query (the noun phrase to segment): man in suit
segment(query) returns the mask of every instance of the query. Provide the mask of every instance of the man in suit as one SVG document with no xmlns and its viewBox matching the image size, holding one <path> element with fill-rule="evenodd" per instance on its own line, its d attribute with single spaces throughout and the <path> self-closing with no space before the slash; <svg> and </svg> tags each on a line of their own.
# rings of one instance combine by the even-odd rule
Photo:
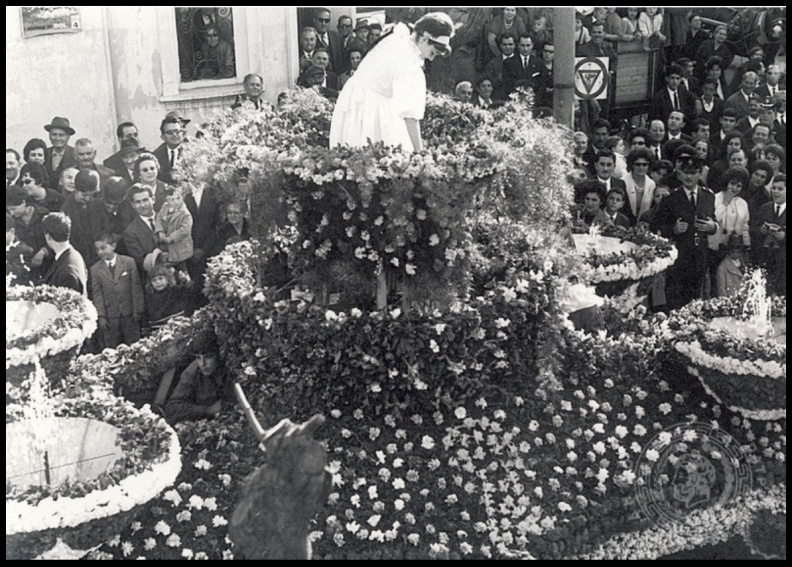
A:
<svg viewBox="0 0 792 567">
<path fill-rule="evenodd" d="M 532 89 L 534 85 L 534 80 L 539 76 L 540 72 L 539 65 L 541 64 L 537 57 L 533 55 L 533 36 L 527 33 L 522 33 L 518 41 L 518 53 L 511 58 L 505 59 L 503 63 L 503 73 L 504 91 L 507 95 L 512 93 L 519 87 L 527 89 Z"/>
<path fill-rule="evenodd" d="M 506 100 L 508 93 L 506 93 L 504 88 L 503 67 L 505 61 L 513 57 L 515 53 L 517 43 L 517 39 L 513 33 L 509 32 L 504 32 L 499 35 L 497 39 L 501 54 L 495 57 L 488 62 L 485 70 L 485 74 L 493 79 L 493 83 L 495 88 L 492 98 L 495 99 Z"/>
<path fill-rule="evenodd" d="M 119 235 L 111 233 L 103 233 L 95 237 L 95 248 L 98 260 L 90 267 L 92 299 L 98 314 L 98 326 L 103 348 L 116 348 L 120 343 L 131 344 L 140 339 L 140 323 L 144 310 L 144 296 L 139 273 L 134 260 L 130 257 L 115 253 Z"/>
<path fill-rule="evenodd" d="M 677 247 L 678 257 L 673 266 L 667 271 L 666 284 L 667 303 L 671 309 L 677 309 L 700 297 L 702 286 L 708 267 L 708 235 L 713 234 L 718 230 L 714 209 L 715 199 L 713 194 L 698 184 L 703 164 L 693 147 L 684 144 L 678 149 L 675 158 L 677 174 L 682 187 L 663 199 L 651 224 L 651 230 L 655 232 L 659 231 L 665 237 L 670 239 Z"/>
<path fill-rule="evenodd" d="M 741 83 L 740 90 L 728 97 L 725 103 L 725 108 L 732 108 L 738 113 L 738 120 L 749 114 L 749 106 L 751 98 L 758 85 L 758 77 L 756 73 L 748 71 L 744 74 Z"/>
<path fill-rule="evenodd" d="M 180 158 L 181 148 L 184 138 L 184 129 L 182 121 L 177 116 L 171 116 L 164 119 L 161 123 L 160 130 L 163 143 L 152 152 L 159 162 L 159 168 L 158 179 L 168 184 L 175 184 L 175 180 L 172 174 L 172 170 L 178 167 Z"/>
<path fill-rule="evenodd" d="M 344 72 L 346 68 L 344 53 L 344 38 L 337 31 L 329 29 L 331 20 L 331 14 L 329 9 L 325 8 L 317 8 L 314 13 L 314 18 L 313 22 L 316 30 L 317 40 L 317 47 L 323 47 L 328 51 L 330 58 L 330 70 L 337 74 Z"/>
<path fill-rule="evenodd" d="M 71 225 L 71 221 L 63 212 L 48 213 L 42 220 L 42 226 L 47 246 L 54 252 L 54 261 L 43 277 L 45 284 L 72 289 L 83 295 L 87 295 L 87 273 L 84 261 L 80 254 L 70 245 L 69 240 Z"/>
<path fill-rule="evenodd" d="M 20 162 L 20 156 L 18 152 L 12 148 L 7 148 L 6 153 L 6 186 L 7 188 L 12 185 L 20 185 L 20 171 L 21 167 Z"/>
<path fill-rule="evenodd" d="M 626 196 L 626 185 L 623 180 L 613 177 L 613 173 L 615 166 L 616 159 L 613 151 L 609 149 L 604 149 L 597 152 L 596 158 L 594 162 L 595 176 L 591 177 L 605 186 L 606 196 L 613 189 L 619 190 Z M 635 219 L 630 219 L 633 225 L 635 224 Z"/>
<path fill-rule="evenodd" d="M 131 138 L 124 140 L 121 144 L 121 149 L 113 156 L 118 158 L 120 169 L 115 169 L 115 175 L 123 178 L 131 185 L 134 181 L 134 166 L 137 160 L 142 153 L 147 151 L 146 148 L 142 148 L 136 138 Z"/>
<path fill-rule="evenodd" d="M 64 169 L 71 167 L 77 167 L 77 158 L 73 147 L 68 145 L 69 138 L 75 133 L 74 129 L 70 127 L 69 119 L 61 117 L 54 117 L 50 124 L 44 126 L 44 128 L 49 134 L 49 138 L 52 145 L 46 149 L 44 165 L 48 175 L 49 180 L 48 187 L 57 191 L 60 176 Z"/>
<path fill-rule="evenodd" d="M 304 28 L 300 31 L 299 38 L 299 55 L 298 59 L 299 63 L 299 73 L 303 73 L 306 69 L 312 65 L 312 59 L 313 53 L 317 45 L 317 33 L 315 28 L 309 26 Z"/>
<path fill-rule="evenodd" d="M 758 87 L 755 92 L 762 100 L 775 96 L 776 93 L 782 90 L 786 90 L 786 84 L 781 82 L 782 76 L 781 66 L 773 64 L 768 67 L 765 73 L 765 82 Z"/>
<path fill-rule="evenodd" d="M 137 127 L 131 122 L 123 122 L 118 126 L 116 131 L 119 145 L 122 149 L 125 140 L 133 139 L 139 142 L 139 135 Z M 104 160 L 103 165 L 108 168 L 117 172 L 118 174 L 123 176 L 124 163 L 122 158 L 121 151 L 119 151 Z"/>
<path fill-rule="evenodd" d="M 675 63 L 669 66 L 665 76 L 667 85 L 666 88 L 661 90 L 654 98 L 649 118 L 653 120 L 657 119 L 666 122 L 673 111 L 680 111 L 686 120 L 691 120 L 695 115 L 695 97 L 688 91 L 680 87 L 685 72 L 683 68 Z"/>
<path fill-rule="evenodd" d="M 327 49 L 323 47 L 317 47 L 314 51 L 312 58 L 312 64 L 323 69 L 324 71 L 324 80 L 321 87 L 335 90 L 339 90 L 338 85 L 338 75 L 332 71 L 328 70 L 330 59 Z"/>
<path fill-rule="evenodd" d="M 143 267 L 145 259 L 157 249 L 157 241 L 154 222 L 155 218 L 151 190 L 146 186 L 135 184 L 130 187 L 127 194 L 127 198 L 135 211 L 135 217 L 125 229 L 123 235 L 123 240 L 129 255 L 135 260 L 138 270 L 142 277 L 144 273 Z"/>
<path fill-rule="evenodd" d="M 193 219 L 192 230 L 192 236 L 194 249 L 193 256 L 187 260 L 187 270 L 197 290 L 201 290 L 203 286 L 203 278 L 206 266 L 207 246 L 220 223 L 220 203 L 212 187 L 204 184 L 195 184 L 190 186 L 190 192 L 183 197 L 185 204 Z M 197 303 L 206 302 L 203 294 L 199 294 L 194 298 Z"/>
<path fill-rule="evenodd" d="M 767 270 L 768 284 L 768 293 L 786 296 L 786 175 L 779 173 L 773 179 L 771 191 L 772 201 L 764 204 L 760 207 L 757 216 L 751 219 L 751 241 L 755 251 L 754 256 L 758 264 Z"/>
<path fill-rule="evenodd" d="M 343 48 L 346 50 L 350 41 L 354 38 L 353 29 L 353 21 L 351 17 L 346 15 L 343 15 L 338 18 L 337 25 L 337 30 L 343 41 Z"/>
<path fill-rule="evenodd" d="M 708 78 L 703 83 L 701 89 L 702 95 L 694 101 L 696 117 L 706 119 L 710 124 L 712 128 L 716 128 L 719 124 L 720 118 L 724 110 L 724 101 L 716 96 L 718 84 L 717 79 Z"/>
</svg>

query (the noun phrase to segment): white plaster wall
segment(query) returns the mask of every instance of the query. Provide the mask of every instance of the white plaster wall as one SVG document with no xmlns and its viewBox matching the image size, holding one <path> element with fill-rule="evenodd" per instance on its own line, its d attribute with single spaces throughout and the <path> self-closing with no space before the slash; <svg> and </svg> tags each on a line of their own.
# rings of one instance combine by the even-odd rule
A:
<svg viewBox="0 0 792 567">
<path fill-rule="evenodd" d="M 56 116 L 65 116 L 77 133 L 70 139 L 70 144 L 83 137 L 91 138 L 100 156 L 107 156 L 115 141 L 113 99 L 110 68 L 105 39 L 105 28 L 103 8 L 81 7 L 82 30 L 77 33 L 46 35 L 22 39 L 20 7 L 6 6 L 6 147 L 11 147 L 20 152 L 29 139 L 39 137 L 49 143 L 47 132 L 42 128 Z"/>
</svg>

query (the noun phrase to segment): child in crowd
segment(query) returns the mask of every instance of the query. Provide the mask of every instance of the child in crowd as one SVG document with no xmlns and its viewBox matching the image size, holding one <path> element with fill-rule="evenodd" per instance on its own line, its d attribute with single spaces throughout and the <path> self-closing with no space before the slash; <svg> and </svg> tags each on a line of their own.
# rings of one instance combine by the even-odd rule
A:
<svg viewBox="0 0 792 567">
<path fill-rule="evenodd" d="M 621 211 L 626 201 L 626 196 L 623 190 L 619 188 L 612 188 L 607 194 L 606 202 L 604 211 L 613 225 L 629 229 L 630 225 L 629 219 Z"/>
<path fill-rule="evenodd" d="M 729 237 L 726 255 L 717 268 L 716 277 L 716 296 L 721 297 L 735 297 L 743 285 L 743 270 L 744 266 L 743 251 L 744 248 L 742 238 L 738 234 L 734 234 Z"/>
<path fill-rule="evenodd" d="M 181 189 L 173 187 L 166 197 L 166 202 L 155 218 L 155 229 L 160 245 L 160 249 L 167 253 L 167 262 L 180 269 L 184 267 L 184 262 L 193 256 L 194 246 L 191 234 L 193 222 L 192 216 L 184 202 Z"/>
<path fill-rule="evenodd" d="M 98 330 L 102 348 L 115 348 L 120 344 L 131 344 L 139 340 L 141 335 L 140 323 L 144 312 L 144 294 L 137 266 L 133 258 L 117 254 L 118 235 L 104 233 L 95 239 L 94 244 L 99 260 L 90 267 L 92 299 L 98 313 Z"/>
<path fill-rule="evenodd" d="M 34 252 L 32 248 L 20 240 L 16 236 L 16 225 L 14 219 L 10 213 L 6 212 L 6 270 L 7 276 L 12 273 L 14 285 L 30 285 L 34 282 L 31 270 L 31 264 Z"/>
<path fill-rule="evenodd" d="M 660 185 L 655 188 L 653 199 L 653 203 L 650 209 L 641 215 L 638 221 L 638 226 L 646 230 L 649 230 L 650 225 L 656 213 L 662 199 L 670 194 L 670 189 L 665 185 Z"/>
<path fill-rule="evenodd" d="M 146 287 L 145 308 L 145 316 L 146 328 L 150 333 L 163 327 L 172 318 L 185 314 L 186 293 L 176 285 L 173 268 L 162 263 L 153 267 L 149 274 L 149 281 Z"/>
</svg>

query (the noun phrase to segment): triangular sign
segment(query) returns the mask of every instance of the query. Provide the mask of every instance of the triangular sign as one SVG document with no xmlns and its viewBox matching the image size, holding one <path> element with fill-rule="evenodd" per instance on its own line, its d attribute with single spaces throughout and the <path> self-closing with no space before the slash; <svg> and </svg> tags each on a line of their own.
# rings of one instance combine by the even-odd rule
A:
<svg viewBox="0 0 792 567">
<path fill-rule="evenodd" d="M 601 73 L 601 70 L 597 69 L 589 70 L 585 69 L 581 69 L 577 71 L 580 76 L 587 93 L 590 94 L 592 91 L 592 89 Z"/>
</svg>

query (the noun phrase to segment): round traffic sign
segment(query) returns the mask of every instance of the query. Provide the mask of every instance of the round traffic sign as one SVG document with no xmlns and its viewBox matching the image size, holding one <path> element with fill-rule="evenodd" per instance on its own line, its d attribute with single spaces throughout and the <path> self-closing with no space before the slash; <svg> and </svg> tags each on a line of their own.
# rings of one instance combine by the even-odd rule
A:
<svg viewBox="0 0 792 567">
<path fill-rule="evenodd" d="M 577 58 L 575 69 L 575 92 L 578 98 L 583 99 L 596 99 L 604 93 L 608 85 L 609 79 L 609 73 L 607 63 L 601 59 L 596 57 Z M 608 58 L 603 58 L 606 62 Z"/>
</svg>

